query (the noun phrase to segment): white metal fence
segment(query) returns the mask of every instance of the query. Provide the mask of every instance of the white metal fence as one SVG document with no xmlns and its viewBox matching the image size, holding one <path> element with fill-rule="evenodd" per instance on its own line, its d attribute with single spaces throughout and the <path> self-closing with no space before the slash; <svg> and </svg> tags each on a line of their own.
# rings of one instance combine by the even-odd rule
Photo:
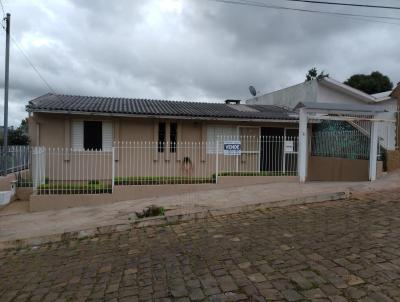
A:
<svg viewBox="0 0 400 302">
<path fill-rule="evenodd" d="M 20 171 L 24 170 L 28 168 L 30 164 L 30 152 L 31 150 L 29 146 L 9 146 L 6 148 L 0 146 L 0 175 L 2 175 Z"/>
<path fill-rule="evenodd" d="M 111 193 L 115 185 L 151 185 L 174 184 L 193 184 L 216 183 L 219 176 L 278 176 L 297 175 L 297 155 L 298 137 L 275 136 L 261 137 L 235 137 L 220 137 L 216 141 L 202 142 L 180 142 L 176 143 L 162 142 L 116 142 L 111 150 L 102 151 L 36 147 L 32 154 L 31 175 L 24 179 L 20 179 L 21 186 L 33 186 L 38 194 L 86 194 Z M 230 145 L 240 149 L 228 150 Z"/>
</svg>

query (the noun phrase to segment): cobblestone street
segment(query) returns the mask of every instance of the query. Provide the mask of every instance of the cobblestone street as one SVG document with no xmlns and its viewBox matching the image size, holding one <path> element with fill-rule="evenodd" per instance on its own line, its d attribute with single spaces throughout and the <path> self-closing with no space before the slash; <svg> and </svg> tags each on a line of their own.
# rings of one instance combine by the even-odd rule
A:
<svg viewBox="0 0 400 302">
<path fill-rule="evenodd" d="M 374 193 L 347 201 L 328 202 L 304 206 L 297 206 L 223 216 L 173 225 L 142 228 L 89 239 L 77 240 L 27 249 L 0 251 L 0 301 L 270 301 L 400 301 L 400 193 L 396 192 Z"/>
</svg>

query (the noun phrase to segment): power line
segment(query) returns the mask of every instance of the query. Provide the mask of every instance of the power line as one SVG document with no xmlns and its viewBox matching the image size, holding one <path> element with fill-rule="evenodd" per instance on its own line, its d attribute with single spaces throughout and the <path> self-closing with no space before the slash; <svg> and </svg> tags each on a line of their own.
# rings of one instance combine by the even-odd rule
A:
<svg viewBox="0 0 400 302">
<path fill-rule="evenodd" d="M 0 3 L 3 14 L 3 17 L 7 16 L 6 15 L 5 10 L 3 5 L 2 0 L 0 0 Z"/>
<path fill-rule="evenodd" d="M 54 90 L 44 77 L 40 72 L 38 68 L 36 68 L 36 67 L 29 58 L 28 56 L 23 49 L 12 35 L 10 33 L 10 37 L 12 41 L 14 44 L 24 57 L 28 63 L 35 72 L 37 75 L 43 82 L 50 91 L 59 99 L 58 96 Z M 1 9 L 2 9 L 4 16 L 5 14 L 5 10 L 3 5 L 2 0 L 0 0 Z M 3 28 L 5 31 L 4 25 Z"/>
<path fill-rule="evenodd" d="M 400 23 L 395 23 L 387 22 L 376 20 L 376 18 L 379 19 L 400 20 L 400 18 L 394 17 L 378 16 L 348 13 L 334 12 L 322 11 L 318 10 L 304 9 L 291 7 L 287 7 L 274 5 L 270 5 L 263 3 L 253 1 L 249 2 L 241 0 L 207 0 L 210 1 L 235 5 L 250 6 L 268 8 L 282 10 L 296 11 L 312 13 L 316 13 L 330 15 L 334 15 L 356 19 L 366 21 L 370 21 L 380 23 L 391 24 L 400 26 Z"/>
<path fill-rule="evenodd" d="M 26 60 L 39 77 L 44 83 L 51 92 L 55 95 L 57 95 L 54 90 L 50 85 L 45 79 L 40 72 L 35 66 L 29 58 L 22 48 L 11 34 L 11 39 L 12 41 L 16 46 L 25 58 Z"/>
<path fill-rule="evenodd" d="M 313 4 L 323 4 L 327 5 L 344 6 L 357 7 L 372 8 L 387 9 L 400 10 L 400 7 L 394 6 L 387 6 L 375 5 L 361 4 L 353 3 L 333 2 L 318 1 L 310 0 L 285 0 L 283 1 L 296 2 L 301 2 Z"/>
</svg>

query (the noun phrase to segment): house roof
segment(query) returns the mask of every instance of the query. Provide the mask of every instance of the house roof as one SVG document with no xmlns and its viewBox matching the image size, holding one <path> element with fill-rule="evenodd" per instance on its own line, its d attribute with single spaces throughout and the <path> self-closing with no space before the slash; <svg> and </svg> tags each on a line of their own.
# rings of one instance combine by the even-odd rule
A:
<svg viewBox="0 0 400 302">
<path fill-rule="evenodd" d="M 334 79 L 327 77 L 326 77 L 321 80 L 319 80 L 319 83 L 326 86 L 342 92 L 352 96 L 358 99 L 367 103 L 374 103 L 378 101 L 378 99 L 373 96 L 366 93 L 362 91 L 345 84 L 338 81 Z"/>
<path fill-rule="evenodd" d="M 393 90 L 389 90 L 389 91 L 382 92 L 380 93 L 372 94 L 372 95 L 376 100 L 377 101 L 382 101 L 387 100 L 391 98 L 391 93 L 392 95 Z"/>
<path fill-rule="evenodd" d="M 238 105 L 219 103 L 196 102 L 142 99 L 130 98 L 100 97 L 92 96 L 58 95 L 49 93 L 30 101 L 26 108 L 28 112 L 48 112 L 59 113 L 82 114 L 86 113 L 104 115 L 123 115 L 147 117 L 175 117 L 198 118 L 213 118 L 264 120 L 276 119 L 277 120 L 295 120 L 298 118 L 296 113 L 280 107 L 272 105 L 246 105 L 242 104 Z"/>
<path fill-rule="evenodd" d="M 386 92 L 381 94 L 374 95 L 370 95 L 360 90 L 354 88 L 329 77 L 325 77 L 322 79 L 316 79 L 308 82 L 304 82 L 291 86 L 278 90 L 257 96 L 247 100 L 247 103 L 257 103 L 257 99 L 265 96 L 270 97 L 276 95 L 283 95 L 283 98 L 294 98 L 297 96 L 301 98 L 305 91 L 311 88 L 308 86 L 321 85 L 350 96 L 365 103 L 369 104 L 373 104 L 381 102 L 390 99 L 390 92 Z M 311 100 L 306 100 L 303 96 L 303 101 L 313 101 Z M 286 96 L 282 94 L 286 92 Z M 296 100 L 298 102 L 302 100 Z"/>
</svg>

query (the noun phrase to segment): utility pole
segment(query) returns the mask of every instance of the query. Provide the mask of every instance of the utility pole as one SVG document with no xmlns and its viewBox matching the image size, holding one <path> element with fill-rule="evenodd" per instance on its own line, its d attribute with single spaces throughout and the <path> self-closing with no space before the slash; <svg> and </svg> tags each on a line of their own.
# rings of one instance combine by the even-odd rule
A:
<svg viewBox="0 0 400 302">
<path fill-rule="evenodd" d="M 5 27 L 6 35 L 6 42 L 5 63 L 5 67 L 4 102 L 4 118 L 3 141 L 3 145 L 4 149 L 3 152 L 3 174 L 7 176 L 7 164 L 8 130 L 8 103 L 9 81 L 9 58 L 10 36 L 10 19 L 11 17 L 9 12 L 4 19 L 6 22 L 6 29 Z"/>
</svg>

